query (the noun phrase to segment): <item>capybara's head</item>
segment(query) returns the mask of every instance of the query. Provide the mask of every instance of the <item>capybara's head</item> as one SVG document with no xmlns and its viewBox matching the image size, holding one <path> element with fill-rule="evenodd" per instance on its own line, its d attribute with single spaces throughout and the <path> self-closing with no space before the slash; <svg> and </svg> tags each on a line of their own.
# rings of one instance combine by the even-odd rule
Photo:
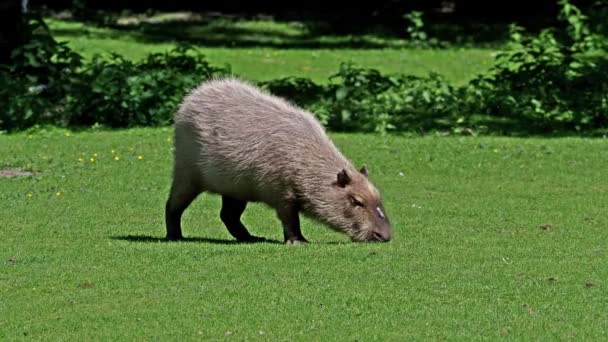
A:
<svg viewBox="0 0 608 342">
<path fill-rule="evenodd" d="M 367 168 L 363 167 L 359 172 L 349 172 L 345 169 L 340 171 L 334 184 L 337 188 L 338 192 L 338 199 L 336 204 L 336 209 L 340 211 L 339 218 L 334 222 L 336 227 L 349 235 L 353 241 L 364 242 L 369 242 L 373 241 L 384 242 L 389 241 L 392 237 L 392 227 L 383 207 L 379 192 L 369 180 Z"/>
</svg>

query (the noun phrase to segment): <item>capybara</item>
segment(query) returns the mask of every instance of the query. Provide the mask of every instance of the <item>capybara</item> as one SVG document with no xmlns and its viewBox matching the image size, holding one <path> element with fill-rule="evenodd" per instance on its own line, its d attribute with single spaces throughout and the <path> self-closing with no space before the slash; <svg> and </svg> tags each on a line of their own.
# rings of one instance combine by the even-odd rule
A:
<svg viewBox="0 0 608 342">
<path fill-rule="evenodd" d="M 175 139 L 173 180 L 165 213 L 168 240 L 182 239 L 181 216 L 184 211 L 198 195 L 204 192 L 222 195 L 221 219 L 231 235 L 239 241 L 257 241 L 265 239 L 251 235 L 240 220 L 248 202 L 262 202 L 275 209 L 283 227 L 284 241 L 288 244 L 299 244 L 308 242 L 301 234 L 299 216 L 300 212 L 321 222 L 335 230 L 348 234 L 352 241 L 389 241 L 392 236 L 392 227 L 384 210 L 379 192 L 369 180 L 367 168 L 356 169 L 350 161 L 342 155 L 312 114 L 245 81 L 232 77 L 208 80 L 190 92 L 184 99 L 175 115 Z"/>
</svg>

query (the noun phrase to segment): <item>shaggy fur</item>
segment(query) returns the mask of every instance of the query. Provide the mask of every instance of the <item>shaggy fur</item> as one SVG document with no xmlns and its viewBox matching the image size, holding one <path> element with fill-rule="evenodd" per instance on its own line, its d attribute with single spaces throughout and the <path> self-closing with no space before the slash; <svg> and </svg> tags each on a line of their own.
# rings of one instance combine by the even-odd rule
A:
<svg viewBox="0 0 608 342">
<path fill-rule="evenodd" d="M 347 233 L 354 241 L 391 240 L 391 228 L 383 209 L 378 190 L 369 182 L 366 170 L 357 171 L 351 162 L 341 154 L 312 114 L 297 107 L 282 99 L 269 94 L 246 82 L 233 78 L 208 80 L 186 96 L 175 116 L 175 153 L 174 178 L 166 210 L 168 239 L 181 239 L 180 217 L 183 211 L 199 193 L 204 191 L 223 195 L 221 217 L 232 235 L 241 240 L 254 240 L 239 220 L 247 202 L 262 202 L 276 209 L 284 228 L 285 242 L 290 243 L 307 242 L 300 232 L 298 215 L 300 211 L 325 223 L 332 228 Z"/>
</svg>

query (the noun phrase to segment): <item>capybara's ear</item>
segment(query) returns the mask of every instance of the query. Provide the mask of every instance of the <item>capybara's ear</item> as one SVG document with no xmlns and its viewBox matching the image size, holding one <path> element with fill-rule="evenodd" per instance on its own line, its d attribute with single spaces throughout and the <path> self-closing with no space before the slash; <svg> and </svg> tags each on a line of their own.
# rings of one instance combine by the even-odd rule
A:
<svg viewBox="0 0 608 342">
<path fill-rule="evenodd" d="M 347 186 L 351 181 L 351 177 L 350 177 L 345 169 L 344 169 L 337 174 L 337 185 L 343 188 Z"/>
<path fill-rule="evenodd" d="M 360 168 L 360 173 L 364 175 L 366 177 L 368 177 L 368 171 L 366 167 L 364 166 L 362 166 L 361 170 Z"/>
</svg>

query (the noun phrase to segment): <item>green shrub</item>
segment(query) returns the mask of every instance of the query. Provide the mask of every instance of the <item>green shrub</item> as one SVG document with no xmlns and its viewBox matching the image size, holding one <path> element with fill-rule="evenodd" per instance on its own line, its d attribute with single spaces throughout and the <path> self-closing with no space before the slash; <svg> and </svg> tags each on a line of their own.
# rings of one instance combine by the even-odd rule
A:
<svg viewBox="0 0 608 342">
<path fill-rule="evenodd" d="M 538 36 L 528 37 L 524 36 L 520 27 L 512 26 L 510 48 L 497 56 L 495 64 L 489 72 L 473 80 L 468 87 L 470 97 L 469 108 L 497 116 L 508 116 L 521 118 L 541 128 L 581 129 L 605 126 L 608 122 L 608 65 L 605 39 L 591 32 L 586 24 L 586 17 L 566 0 L 561 0 L 562 10 L 560 17 L 567 22 L 566 32 L 557 32 L 552 29 L 543 30 Z"/>
<path fill-rule="evenodd" d="M 74 126 L 98 124 L 113 127 L 128 127 L 142 125 L 164 125 L 170 123 L 173 114 L 185 93 L 210 76 L 229 74 L 230 69 L 211 66 L 202 54 L 188 46 L 181 46 L 164 53 L 156 53 L 139 62 L 133 62 L 113 53 L 108 59 L 95 56 L 90 62 L 84 62 L 81 56 L 71 50 L 63 43 L 54 42 L 42 20 L 32 20 L 29 25 L 34 33 L 31 41 L 13 53 L 11 64 L 0 69 L 0 101 L 3 105 L 0 114 L 0 129 L 8 130 L 23 129 L 36 124 L 70 125 Z"/>
<path fill-rule="evenodd" d="M 0 101 L 2 109 L 0 113 L 0 129 L 13 129 L 26 128 L 37 123 L 57 123 L 61 120 L 57 116 L 65 104 L 65 94 L 74 92 L 73 85 L 78 79 L 77 70 L 82 64 L 82 57 L 69 49 L 65 43 L 57 43 L 50 34 L 48 28 L 41 19 L 33 17 L 30 21 L 31 38 L 28 43 L 13 52 L 11 58 L 11 65 L 0 65 Z"/>
<path fill-rule="evenodd" d="M 205 79 L 214 76 L 228 74 L 230 69 L 213 67 L 205 60 L 204 56 L 189 47 L 181 46 L 164 53 L 156 53 L 139 62 L 131 62 L 116 54 L 112 55 L 110 59 L 103 59 L 96 57 L 84 67 L 81 73 L 81 90 L 70 96 L 71 124 L 88 125 L 96 123 L 112 127 L 128 127 L 144 125 L 165 125 L 171 123 L 172 116 L 186 92 L 196 86 Z"/>
<path fill-rule="evenodd" d="M 434 119 L 447 117 L 455 106 L 456 98 L 454 89 L 440 75 L 432 74 L 427 77 L 421 77 L 398 75 L 383 75 L 376 70 L 359 68 L 349 63 L 341 65 L 340 71 L 331 78 L 334 82 L 330 85 L 332 97 L 326 99 L 324 108 L 317 109 L 333 114 L 328 121 L 328 127 L 337 130 L 361 130 L 371 132 L 385 132 L 389 130 L 414 130 L 432 124 Z"/>
<path fill-rule="evenodd" d="M 391 130 L 410 130 L 439 125 L 436 119 L 445 120 L 452 115 L 457 102 L 456 91 L 441 75 L 433 74 L 427 77 L 421 77 L 398 75 L 384 75 L 374 69 L 361 68 L 351 63 L 342 63 L 338 72 L 330 77 L 330 83 L 324 87 L 307 79 L 297 78 L 289 78 L 259 83 L 274 94 L 286 97 L 297 104 L 311 110 L 324 125 L 335 131 L 359 131 L 384 133 Z"/>
<path fill-rule="evenodd" d="M 307 106 L 320 101 L 325 94 L 326 88 L 317 84 L 308 78 L 296 77 L 286 77 L 280 79 L 258 82 L 259 86 L 278 96 L 285 97 L 302 106 Z"/>
</svg>

